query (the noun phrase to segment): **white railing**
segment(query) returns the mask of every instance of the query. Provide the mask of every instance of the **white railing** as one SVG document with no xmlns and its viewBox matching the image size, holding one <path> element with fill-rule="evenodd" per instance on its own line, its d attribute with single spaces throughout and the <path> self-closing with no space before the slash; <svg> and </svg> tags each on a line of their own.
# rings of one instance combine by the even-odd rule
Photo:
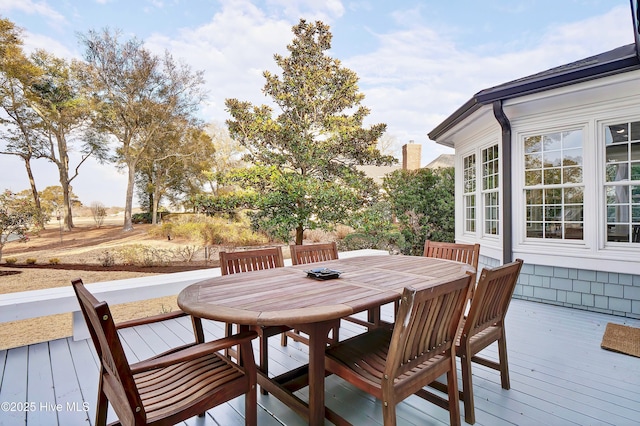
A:
<svg viewBox="0 0 640 426">
<path fill-rule="evenodd" d="M 75 295 L 71 286 L 4 294 L 0 294 L 0 323 L 15 321 L 71 312 L 73 317 L 73 336 L 75 340 L 86 339 L 89 335 Z M 183 289 L 189 285 L 202 280 L 220 275 L 220 268 L 209 268 L 200 270 L 102 282 L 91 284 L 90 290 L 98 300 L 105 301 L 111 305 L 176 295 Z M 341 252 L 338 257 L 343 258 L 359 256 L 387 255 L 388 252 L 380 250 L 355 250 L 357 251 Z M 285 260 L 285 265 L 291 265 L 291 260 Z"/>
</svg>

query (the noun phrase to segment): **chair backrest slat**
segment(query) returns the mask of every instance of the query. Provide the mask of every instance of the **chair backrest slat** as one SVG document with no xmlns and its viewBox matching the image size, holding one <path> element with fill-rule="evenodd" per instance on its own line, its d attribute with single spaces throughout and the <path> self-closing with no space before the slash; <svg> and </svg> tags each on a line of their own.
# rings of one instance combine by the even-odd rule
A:
<svg viewBox="0 0 640 426">
<path fill-rule="evenodd" d="M 480 246 L 479 244 L 464 244 L 440 242 L 436 242 L 427 240 L 425 243 L 423 255 L 426 257 L 431 257 L 457 261 L 469 264 L 477 270 L 478 266 Z"/>
<path fill-rule="evenodd" d="M 502 323 L 507 312 L 517 281 L 523 262 L 520 258 L 515 261 L 495 268 L 484 268 L 481 274 L 472 299 L 470 309 L 466 319 L 462 334 L 468 338 L 497 323 Z"/>
<path fill-rule="evenodd" d="M 277 267 L 284 267 L 284 263 L 282 250 L 279 246 L 276 247 L 235 252 L 225 252 L 223 251 L 219 253 L 220 261 L 221 275 L 227 275 L 237 273 L 276 268 Z"/>
<path fill-rule="evenodd" d="M 105 389 L 114 388 L 115 392 L 121 395 L 125 395 L 128 403 L 128 416 L 136 419 L 140 422 L 146 422 L 146 414 L 118 334 L 117 329 L 108 305 L 104 302 L 99 302 L 86 288 L 80 278 L 72 281 L 73 287 L 79 301 L 82 312 L 88 327 L 95 347 L 101 361 L 101 367 L 107 374 L 110 380 L 106 385 Z"/>
<path fill-rule="evenodd" d="M 391 341 L 385 372 L 390 377 L 397 377 L 435 355 L 448 351 L 455 345 L 455 339 L 466 300 L 468 291 L 472 281 L 472 275 L 465 274 L 456 279 L 440 282 L 418 290 L 409 287 L 404 290 Z"/>
<path fill-rule="evenodd" d="M 291 245 L 290 248 L 292 263 L 294 265 L 314 263 L 338 259 L 338 254 L 336 242 L 330 243 L 303 245 Z"/>
</svg>

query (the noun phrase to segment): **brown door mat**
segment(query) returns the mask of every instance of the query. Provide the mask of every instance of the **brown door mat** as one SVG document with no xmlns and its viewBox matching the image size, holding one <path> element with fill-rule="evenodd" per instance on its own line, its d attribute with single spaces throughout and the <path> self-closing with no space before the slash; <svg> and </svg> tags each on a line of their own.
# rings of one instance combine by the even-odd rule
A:
<svg viewBox="0 0 640 426">
<path fill-rule="evenodd" d="M 640 357 L 640 328 L 611 323 L 608 323 L 602 340 L 601 347 L 605 349 L 630 355 L 637 357 Z"/>
</svg>

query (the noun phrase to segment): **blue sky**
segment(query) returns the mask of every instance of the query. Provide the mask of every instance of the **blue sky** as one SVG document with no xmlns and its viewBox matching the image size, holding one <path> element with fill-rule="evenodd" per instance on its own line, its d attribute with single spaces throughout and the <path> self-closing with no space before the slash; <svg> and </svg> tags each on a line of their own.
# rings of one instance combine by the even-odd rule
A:
<svg viewBox="0 0 640 426">
<path fill-rule="evenodd" d="M 204 70 L 209 96 L 201 111 L 202 119 L 221 124 L 229 117 L 224 108 L 224 99 L 233 97 L 259 104 L 270 102 L 262 93 L 264 70 L 277 71 L 273 59 L 273 53 L 286 53 L 286 45 L 292 41 L 291 27 L 302 18 L 322 21 L 330 26 L 333 36 L 331 55 L 358 74 L 365 105 L 372 110 L 366 124 L 387 123 L 387 137 L 395 140 L 397 148 L 411 140 L 422 144 L 423 165 L 449 150 L 428 140 L 427 133 L 480 90 L 634 42 L 629 0 L 353 0 L 58 0 L 0 0 L 0 14 L 24 29 L 25 51 L 42 48 L 62 57 L 81 57 L 82 51 L 77 35 L 92 29 L 119 29 L 127 36 L 143 40 L 147 48 L 159 54 L 167 50 L 196 70 Z M 73 183 L 74 191 L 85 205 L 99 200 L 108 206 L 124 206 L 126 177 L 113 167 L 90 163 L 80 169 L 80 175 Z M 28 187 L 24 167 L 17 157 L 0 155 L 0 189 L 22 190 Z M 55 166 L 42 160 L 35 163 L 36 181 L 40 189 L 57 184 Z"/>
</svg>

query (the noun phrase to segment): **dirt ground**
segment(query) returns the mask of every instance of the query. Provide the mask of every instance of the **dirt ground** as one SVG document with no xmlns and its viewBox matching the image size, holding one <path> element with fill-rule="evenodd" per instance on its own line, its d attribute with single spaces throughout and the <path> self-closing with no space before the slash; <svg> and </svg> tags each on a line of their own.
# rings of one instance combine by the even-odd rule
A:
<svg viewBox="0 0 640 426">
<path fill-rule="evenodd" d="M 123 232 L 121 220 L 109 222 L 97 229 L 92 220 L 75 219 L 76 228 L 69 232 L 61 232 L 57 226 L 49 227 L 38 235 L 33 235 L 27 243 L 13 242 L 5 244 L 0 265 L 0 294 L 64 286 L 70 286 L 71 279 L 82 278 L 85 284 L 218 266 L 217 261 L 205 262 L 202 252 L 193 262 L 179 261 L 168 266 L 136 267 L 121 265 L 106 267 L 101 265 L 104 252 L 129 244 L 144 244 L 152 247 L 175 250 L 194 243 L 186 241 L 167 240 L 149 236 L 147 232 L 151 225 L 135 225 L 133 231 Z M 71 313 L 0 324 L 0 350 L 63 337 L 71 335 Z M 177 310 L 176 296 L 111 306 L 116 321 L 131 319 Z M 17 261 L 14 265 L 6 265 L 6 258 L 16 257 Z M 24 262 L 29 258 L 36 259 L 36 265 L 28 265 Z M 58 259 L 58 265 L 50 264 L 50 259 Z"/>
</svg>

